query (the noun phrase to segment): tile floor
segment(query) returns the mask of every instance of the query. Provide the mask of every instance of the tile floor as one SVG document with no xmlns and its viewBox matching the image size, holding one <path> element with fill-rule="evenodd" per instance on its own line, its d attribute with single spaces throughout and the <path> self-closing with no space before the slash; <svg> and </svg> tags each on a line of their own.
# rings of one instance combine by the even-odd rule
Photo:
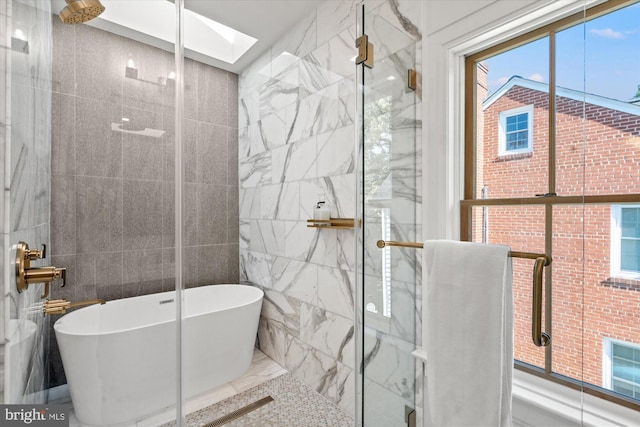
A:
<svg viewBox="0 0 640 427">
<path fill-rule="evenodd" d="M 256 348 L 251 366 L 243 376 L 208 392 L 190 399 L 186 403 L 187 425 L 200 426 L 203 419 L 209 422 L 236 409 L 264 396 L 264 392 L 279 395 L 282 399 L 272 396 L 277 400 L 258 410 L 249 418 L 240 419 L 225 425 L 234 426 L 330 426 L 340 427 L 353 425 L 349 416 L 323 397 L 296 379 L 283 368 Z M 170 425 L 175 422 L 175 409 L 170 409 L 119 427 L 155 427 L 165 424 Z M 307 421 L 286 422 L 281 425 L 281 411 L 285 416 L 297 416 L 301 414 Z M 77 420 L 72 410 L 70 416 L 70 427 L 86 427 Z M 314 424 L 314 419 L 324 420 L 326 416 L 331 417 L 332 424 Z M 298 414 L 300 408 L 305 409 Z M 317 414 L 321 414 L 321 418 L 317 418 Z M 278 378 L 282 380 L 269 381 Z"/>
<path fill-rule="evenodd" d="M 185 426 L 190 427 L 200 427 L 216 420 L 234 411 L 268 396 L 274 398 L 271 402 L 224 424 L 225 427 L 354 427 L 353 419 L 325 398 L 289 373 L 286 373 L 218 403 L 192 413 L 186 417 Z M 160 427 L 175 427 L 175 421 L 173 421 Z"/>
</svg>

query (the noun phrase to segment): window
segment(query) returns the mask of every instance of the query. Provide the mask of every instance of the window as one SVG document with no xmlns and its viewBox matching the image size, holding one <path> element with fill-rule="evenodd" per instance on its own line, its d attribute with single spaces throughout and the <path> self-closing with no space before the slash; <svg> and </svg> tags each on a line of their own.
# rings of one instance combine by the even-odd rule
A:
<svg viewBox="0 0 640 427">
<path fill-rule="evenodd" d="M 603 385 L 608 389 L 632 398 L 640 399 L 640 345 L 630 343 L 622 341 L 605 338 L 603 343 L 604 353 Z"/>
<path fill-rule="evenodd" d="M 611 249 L 611 276 L 616 277 L 634 279 L 640 279 L 640 205 L 630 205 L 626 206 L 618 205 L 613 205 L 612 210 Z"/>
<path fill-rule="evenodd" d="M 543 330 L 551 335 L 551 346 L 536 347 L 531 340 L 531 261 L 513 259 L 514 313 L 514 352 L 517 368 L 640 410 L 639 380 L 640 330 L 637 315 L 640 304 L 640 155 L 640 105 L 628 101 L 637 91 L 637 71 L 640 62 L 628 63 L 627 58 L 640 58 L 640 33 L 633 32 L 640 20 L 640 1 L 604 3 L 466 57 L 465 66 L 465 100 L 464 199 L 460 201 L 460 239 L 508 245 L 515 251 L 546 253 L 554 260 L 545 273 Z M 603 337 L 615 337 L 617 341 L 603 341 Z"/>
<path fill-rule="evenodd" d="M 504 111 L 499 113 L 499 156 L 532 152 L 533 148 L 532 138 L 533 136 L 533 105 Z"/>
</svg>

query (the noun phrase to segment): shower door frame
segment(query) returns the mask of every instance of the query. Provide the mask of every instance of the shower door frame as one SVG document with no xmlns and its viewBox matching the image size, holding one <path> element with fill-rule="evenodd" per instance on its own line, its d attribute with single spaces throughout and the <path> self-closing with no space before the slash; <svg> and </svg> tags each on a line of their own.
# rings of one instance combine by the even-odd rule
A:
<svg viewBox="0 0 640 427">
<path fill-rule="evenodd" d="M 415 69 L 421 36 L 390 24 L 389 17 L 381 13 L 380 4 L 369 9 L 367 0 L 357 5 L 356 46 L 361 45 L 364 35 L 371 46 L 360 46 L 361 57 L 356 60 L 356 93 L 357 119 L 355 140 L 356 172 L 356 218 L 361 219 L 362 227 L 355 230 L 356 252 L 356 299 L 355 303 L 356 325 L 356 423 L 365 425 L 366 417 L 372 413 L 372 402 L 384 414 L 392 414 L 394 425 L 414 425 L 421 412 L 415 410 L 422 404 L 418 399 L 420 385 L 422 362 L 417 362 L 414 355 L 416 344 L 421 338 L 420 325 L 416 322 L 418 310 L 416 288 L 420 286 L 421 276 L 418 259 L 421 254 L 413 249 L 376 247 L 375 238 L 421 240 L 421 219 L 418 215 L 421 202 L 419 168 L 418 134 L 419 124 L 415 106 L 420 100 L 415 88 L 410 88 L 407 79 Z M 365 107 L 367 100 L 381 101 L 375 93 L 387 98 L 387 107 L 389 135 L 388 181 L 396 180 L 404 183 L 400 167 L 408 167 L 408 188 L 413 188 L 413 196 L 401 193 L 402 185 L 397 184 L 395 192 L 389 189 L 388 200 L 380 199 L 377 207 L 369 203 L 363 191 L 367 185 L 365 175 L 371 165 L 366 164 L 367 114 Z M 372 365 L 373 377 L 366 378 L 366 368 L 384 346 L 392 346 L 402 359 L 399 363 L 411 369 L 410 380 L 411 398 L 403 394 L 405 402 L 402 408 L 392 395 L 382 401 L 394 400 L 395 410 L 387 410 L 379 402 L 367 401 L 367 382 L 373 386 L 378 368 Z M 411 266 L 412 284 L 404 284 L 414 289 L 411 307 L 401 306 L 391 296 L 383 297 L 376 314 L 367 313 L 367 295 L 372 275 L 367 263 L 385 256 L 389 265 L 388 290 L 399 292 L 406 275 L 394 278 L 390 274 L 392 267 L 396 273 L 404 271 L 390 261 L 405 257 L 409 266 L 412 258 L 417 265 Z M 386 323 L 398 322 L 398 314 L 392 317 L 392 305 L 397 304 L 396 312 L 410 313 L 413 318 L 411 343 L 403 341 L 409 337 L 387 329 Z M 374 236 L 374 229 L 383 225 L 385 207 L 388 215 L 387 235 Z M 379 209 L 382 215 L 381 220 L 365 217 L 373 209 Z M 368 342 L 366 329 L 375 334 L 375 344 Z M 388 70 L 399 73 L 390 79 Z M 384 43 L 395 38 L 398 45 Z M 379 392 L 388 392 L 378 382 Z M 404 153 L 406 165 L 399 160 Z M 414 199 L 407 205 L 408 196 Z M 397 210 L 392 214 L 393 205 Z"/>
</svg>

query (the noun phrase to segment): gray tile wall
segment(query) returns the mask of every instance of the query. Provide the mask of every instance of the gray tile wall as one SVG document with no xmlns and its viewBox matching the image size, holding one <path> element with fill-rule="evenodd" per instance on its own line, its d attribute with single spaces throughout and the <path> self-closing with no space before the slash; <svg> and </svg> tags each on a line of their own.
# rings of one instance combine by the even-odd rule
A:
<svg viewBox="0 0 640 427">
<path fill-rule="evenodd" d="M 69 277 L 66 288 L 53 286 L 52 297 L 74 301 L 97 298 L 109 300 L 165 291 L 174 290 L 175 201 L 174 174 L 174 87 L 163 83 L 174 68 L 173 54 L 85 25 L 65 26 L 53 16 L 53 92 L 51 215 L 51 252 L 54 265 L 68 268 Z M 185 249 L 187 286 L 239 282 L 237 134 L 237 75 L 185 59 L 185 176 Z M 66 382 L 52 332 L 52 386 Z M 137 79 L 125 78 L 125 66 L 130 59 L 138 70 Z M 145 129 L 160 131 L 159 138 L 142 134 Z"/>
</svg>

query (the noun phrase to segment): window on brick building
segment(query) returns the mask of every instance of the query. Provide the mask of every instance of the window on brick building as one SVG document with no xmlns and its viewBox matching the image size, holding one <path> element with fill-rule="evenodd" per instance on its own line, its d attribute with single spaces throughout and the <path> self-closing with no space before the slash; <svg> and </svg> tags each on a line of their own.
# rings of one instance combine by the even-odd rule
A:
<svg viewBox="0 0 640 427">
<path fill-rule="evenodd" d="M 536 347 L 531 340 L 532 262 L 513 258 L 514 314 L 514 350 L 516 368 L 640 410 L 640 397 L 638 393 L 640 345 L 640 219 L 640 108 L 637 92 L 640 63 L 640 1 L 606 2 L 465 58 L 465 102 L 464 199 L 460 201 L 460 235 L 463 240 L 509 245 L 512 250 L 548 254 L 554 261 L 545 269 L 543 330 L 551 335 L 550 347 Z M 631 358 L 622 356 L 632 347 Z"/>
<path fill-rule="evenodd" d="M 603 343 L 604 353 L 603 358 L 605 362 L 604 367 L 603 383 L 606 388 L 626 396 L 640 400 L 640 345 L 635 344 L 622 341 L 605 338 Z"/>
<path fill-rule="evenodd" d="M 533 105 L 512 109 L 505 111 L 499 112 L 499 156 L 532 152 L 533 150 L 533 143 L 532 139 L 533 133 Z"/>
<path fill-rule="evenodd" d="M 640 206 L 636 205 L 627 206 L 619 205 L 612 205 L 611 249 L 611 277 L 617 277 L 635 279 L 640 279 Z"/>
</svg>

